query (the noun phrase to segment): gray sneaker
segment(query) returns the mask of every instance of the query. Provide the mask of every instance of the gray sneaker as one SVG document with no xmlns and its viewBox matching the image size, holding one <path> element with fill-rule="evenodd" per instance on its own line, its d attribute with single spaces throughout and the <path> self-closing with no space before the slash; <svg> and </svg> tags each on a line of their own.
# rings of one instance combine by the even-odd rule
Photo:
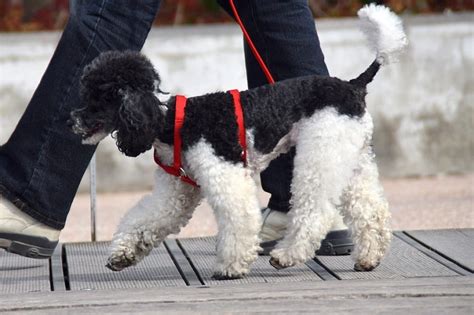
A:
<svg viewBox="0 0 474 315">
<path fill-rule="evenodd" d="M 52 228 L 37 221 L 21 211 L 17 207 L 7 200 L 0 196 L 0 248 L 12 253 L 31 258 L 45 259 L 51 257 L 57 244 L 58 244 L 60 231 Z"/>
<path fill-rule="evenodd" d="M 283 237 L 288 220 L 286 213 L 266 208 L 262 212 L 263 221 L 261 230 L 259 236 L 261 241 L 260 245 L 263 250 L 259 255 L 269 255 L 270 252 Z M 341 216 L 339 216 L 333 225 L 332 229 L 321 243 L 321 247 L 316 251 L 316 255 L 323 256 L 348 255 L 353 251 L 354 245 L 352 241 L 350 233 L 347 228 L 343 225 Z"/>
</svg>

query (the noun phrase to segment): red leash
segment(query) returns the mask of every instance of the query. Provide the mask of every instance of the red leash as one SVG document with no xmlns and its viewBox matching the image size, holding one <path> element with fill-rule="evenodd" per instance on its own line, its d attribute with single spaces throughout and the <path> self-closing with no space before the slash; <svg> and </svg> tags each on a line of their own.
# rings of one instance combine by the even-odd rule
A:
<svg viewBox="0 0 474 315">
<path fill-rule="evenodd" d="M 245 28 L 244 24 L 241 20 L 233 0 L 229 0 L 229 3 L 231 7 L 234 14 L 236 20 L 239 25 L 250 48 L 254 56 L 257 60 L 269 83 L 271 84 L 275 83 L 275 82 L 270 72 L 265 63 L 258 52 L 249 35 Z"/>
<path fill-rule="evenodd" d="M 188 177 L 182 167 L 181 154 L 181 148 L 182 144 L 181 135 L 181 129 L 184 123 L 185 109 L 187 100 L 185 96 L 180 95 L 176 95 L 176 101 L 174 133 L 174 142 L 173 165 L 164 165 L 159 159 L 155 149 L 154 156 L 154 160 L 165 172 L 178 177 L 185 182 L 196 187 L 199 187 L 195 181 Z M 247 150 L 245 129 L 243 112 L 240 99 L 240 94 L 238 90 L 227 91 L 232 95 L 235 113 L 238 126 L 239 137 L 239 143 L 242 148 L 242 159 L 245 167 L 247 164 Z M 229 2 L 235 17 L 254 56 L 257 60 L 269 83 L 273 84 L 275 82 L 271 74 L 257 50 L 245 28 L 235 7 L 233 0 L 229 0 Z"/>
</svg>

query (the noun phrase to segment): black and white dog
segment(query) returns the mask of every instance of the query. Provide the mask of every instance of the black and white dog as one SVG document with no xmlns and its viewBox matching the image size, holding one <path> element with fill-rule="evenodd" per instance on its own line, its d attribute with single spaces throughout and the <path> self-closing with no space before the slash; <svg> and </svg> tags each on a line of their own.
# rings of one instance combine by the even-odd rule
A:
<svg viewBox="0 0 474 315">
<path fill-rule="evenodd" d="M 189 98 L 181 134 L 183 146 L 183 165 L 188 175 L 199 183 L 200 188 L 192 186 L 158 168 L 155 175 L 156 185 L 151 195 L 145 197 L 126 214 L 113 238 L 108 267 L 114 270 L 120 270 L 137 263 L 170 234 L 178 232 L 182 226 L 186 225 L 198 203 L 205 197 L 214 210 L 218 222 L 217 259 L 215 277 L 221 279 L 236 278 L 247 274 L 259 250 L 260 209 L 257 199 L 257 187 L 253 178 L 266 168 L 270 161 L 295 146 L 296 154 L 293 173 L 290 221 L 284 238 L 271 253 L 271 263 L 280 269 L 304 262 L 312 257 L 330 228 L 336 213 L 340 211 L 346 224 L 351 228 L 355 247 L 355 270 L 371 270 L 379 264 L 389 245 L 391 237 L 388 221 L 389 217 L 388 206 L 378 179 L 378 172 L 371 146 L 373 123 L 365 105 L 366 87 L 382 65 L 389 63 L 407 46 L 407 40 L 398 17 L 385 7 L 370 5 L 360 10 L 359 15 L 364 25 L 363 30 L 376 54 L 376 60 L 356 79 L 345 81 L 333 77 L 311 76 L 288 80 L 241 92 L 248 147 L 248 166 L 243 165 L 238 137 L 238 130 L 231 94 L 220 92 Z M 111 133 L 115 137 L 119 150 L 129 156 L 136 156 L 154 147 L 163 162 L 171 165 L 173 158 L 173 135 L 175 111 L 174 96 L 165 104 L 158 99 L 160 78 L 147 58 L 135 52 L 107 52 L 96 58 L 85 70 L 82 80 L 81 94 L 85 107 L 72 113 L 73 131 L 82 136 L 84 143 L 95 144 Z"/>
</svg>

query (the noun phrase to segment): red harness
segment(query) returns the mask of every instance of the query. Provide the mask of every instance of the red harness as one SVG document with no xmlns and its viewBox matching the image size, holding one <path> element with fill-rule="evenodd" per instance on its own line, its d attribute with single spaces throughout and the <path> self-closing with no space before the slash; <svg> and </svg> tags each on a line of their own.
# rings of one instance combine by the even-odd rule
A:
<svg viewBox="0 0 474 315">
<path fill-rule="evenodd" d="M 183 181 L 194 186 L 198 187 L 197 183 L 187 175 L 182 167 L 181 152 L 182 143 L 181 138 L 181 129 L 184 123 L 185 109 L 187 100 L 185 96 L 177 95 L 176 98 L 176 103 L 174 131 L 174 142 L 173 165 L 164 165 L 159 159 L 156 150 L 154 152 L 154 160 L 165 172 L 178 177 Z M 242 148 L 242 159 L 245 167 L 247 163 L 246 150 L 247 152 L 245 129 L 243 113 L 240 98 L 240 94 L 238 90 L 231 90 L 228 92 L 232 95 L 237 124 L 238 124 L 239 142 Z"/>
<path fill-rule="evenodd" d="M 184 121 L 186 102 L 186 97 L 181 95 L 176 95 L 176 108 L 174 132 L 174 150 L 173 165 L 164 165 L 159 159 L 155 149 L 154 156 L 155 162 L 165 171 L 170 174 L 178 177 L 183 181 L 194 186 L 199 187 L 195 181 L 187 176 L 182 166 L 181 157 L 181 146 L 182 144 L 180 132 Z M 230 90 L 229 92 L 233 98 L 235 113 L 239 131 L 239 142 L 242 148 L 242 159 L 245 167 L 247 164 L 247 151 L 245 130 L 243 113 L 240 98 L 240 94 L 238 90 Z M 268 81 L 271 85 L 275 82 L 271 74 L 257 50 L 245 28 L 240 18 L 237 10 L 232 0 L 228 0 L 235 17 L 254 56 L 258 62 Z"/>
</svg>

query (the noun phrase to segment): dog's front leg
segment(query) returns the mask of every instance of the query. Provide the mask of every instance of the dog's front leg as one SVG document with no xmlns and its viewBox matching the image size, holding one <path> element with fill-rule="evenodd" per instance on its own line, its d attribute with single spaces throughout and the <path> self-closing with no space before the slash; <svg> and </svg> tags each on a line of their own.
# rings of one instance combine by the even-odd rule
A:
<svg viewBox="0 0 474 315">
<path fill-rule="evenodd" d="M 118 229 L 115 233 L 112 242 L 107 267 L 115 271 L 119 271 L 125 268 L 136 264 L 144 258 L 152 249 L 160 244 L 169 234 L 178 233 L 181 227 L 187 224 L 194 210 L 201 199 L 199 188 L 196 188 L 183 182 L 177 177 L 168 174 L 159 168 L 155 173 L 155 186 L 152 194 L 144 197 L 132 208 L 128 212 L 122 219 Z"/>
<path fill-rule="evenodd" d="M 217 249 L 217 260 L 214 272 L 214 278 L 219 280 L 240 278 L 249 272 L 250 266 L 258 257 L 259 243 L 258 233 L 261 226 L 261 216 L 257 196 L 257 188 L 249 170 L 240 163 L 227 162 L 214 155 L 212 147 L 208 144 L 202 141 L 189 151 L 188 160 L 192 161 L 191 166 L 193 173 L 201 186 L 202 192 L 213 209 L 216 217 L 218 226 Z"/>
</svg>

